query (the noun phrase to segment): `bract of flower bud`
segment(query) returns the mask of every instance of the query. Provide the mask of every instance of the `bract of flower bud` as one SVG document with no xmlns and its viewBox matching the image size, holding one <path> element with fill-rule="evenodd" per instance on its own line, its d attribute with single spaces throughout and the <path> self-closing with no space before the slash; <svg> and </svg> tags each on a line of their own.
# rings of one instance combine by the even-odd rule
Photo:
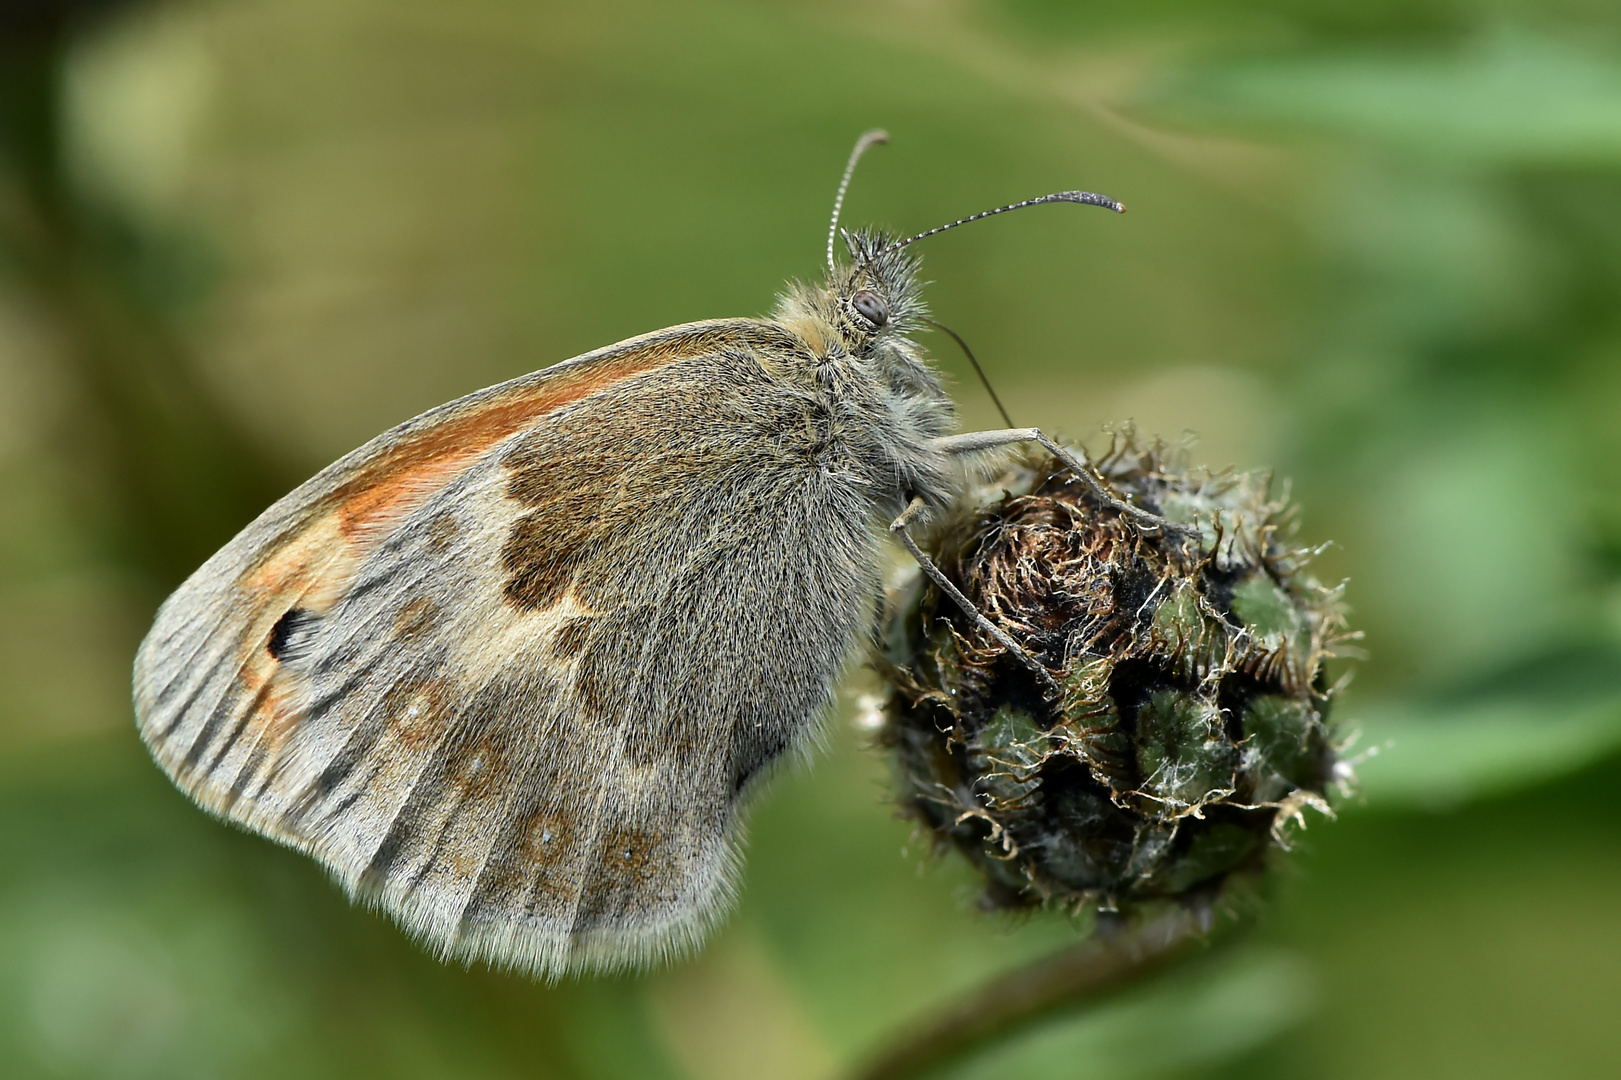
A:
<svg viewBox="0 0 1621 1080">
<path fill-rule="evenodd" d="M 1306 806 L 1324 811 L 1335 764 L 1324 663 L 1348 638 L 1339 590 L 1324 588 L 1303 571 L 1312 552 L 1292 544 L 1288 502 L 1270 498 L 1265 475 L 1192 471 L 1159 446 L 1140 448 L 1129 434 L 1119 436 L 1097 471 L 1118 497 L 1193 530 L 1192 535 L 1156 531 L 1108 506 L 1058 460 L 1043 453 L 1026 455 L 956 519 L 936 529 L 930 547 L 939 568 L 978 608 L 1053 676 L 1045 682 L 921 575 L 890 594 L 880 668 L 889 684 L 880 739 L 894 751 L 901 803 L 939 839 L 959 848 L 985 875 L 987 903 L 1003 908 L 1047 903 L 1116 907 L 1140 900 L 1210 892 L 1234 871 L 1259 869 Z"/>
</svg>

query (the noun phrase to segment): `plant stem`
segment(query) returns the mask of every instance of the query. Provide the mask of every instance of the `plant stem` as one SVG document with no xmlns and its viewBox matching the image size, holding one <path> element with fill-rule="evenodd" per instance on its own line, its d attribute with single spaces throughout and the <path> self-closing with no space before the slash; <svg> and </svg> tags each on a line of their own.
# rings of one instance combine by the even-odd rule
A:
<svg viewBox="0 0 1621 1080">
<path fill-rule="evenodd" d="M 849 1080 L 908 1080 L 1002 1039 L 1055 1011 L 1096 1001 L 1143 981 L 1218 940 L 1229 940 L 1252 920 L 1232 911 L 1212 919 L 1211 908 L 1178 907 L 1121 925 L 1102 924 L 1088 941 L 990 980 L 934 1014 L 905 1029 L 849 1076 Z"/>
</svg>

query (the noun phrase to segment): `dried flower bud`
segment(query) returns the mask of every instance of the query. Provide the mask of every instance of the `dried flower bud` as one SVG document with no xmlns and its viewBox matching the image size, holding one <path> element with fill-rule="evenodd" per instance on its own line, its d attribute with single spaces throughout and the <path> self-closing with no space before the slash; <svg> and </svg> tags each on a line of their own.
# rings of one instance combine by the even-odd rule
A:
<svg viewBox="0 0 1621 1080">
<path fill-rule="evenodd" d="M 1127 434 L 1097 468 L 1119 497 L 1197 530 L 1197 539 L 1156 533 L 1105 505 L 1055 458 L 1032 453 L 991 487 L 977 509 L 939 529 L 932 548 L 940 568 L 980 610 L 1052 674 L 1056 692 L 922 577 L 891 594 L 881 666 L 890 684 L 881 739 L 895 750 L 902 802 L 941 840 L 955 844 L 986 875 L 988 902 L 1008 908 L 1044 902 L 1112 906 L 1212 889 L 1234 870 L 1259 867 L 1287 821 L 1309 806 L 1324 810 L 1336 754 L 1325 719 L 1330 695 L 1322 663 L 1347 636 L 1338 591 L 1325 589 L 1301 571 L 1311 552 L 1290 545 L 1287 504 L 1269 499 L 1265 476 L 1192 472 L 1157 447 L 1142 450 Z"/>
</svg>

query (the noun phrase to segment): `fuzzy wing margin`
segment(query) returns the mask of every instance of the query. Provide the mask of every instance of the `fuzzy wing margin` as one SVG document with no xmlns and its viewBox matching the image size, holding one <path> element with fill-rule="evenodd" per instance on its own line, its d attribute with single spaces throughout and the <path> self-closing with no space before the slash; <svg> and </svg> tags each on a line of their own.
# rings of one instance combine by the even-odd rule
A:
<svg viewBox="0 0 1621 1080">
<path fill-rule="evenodd" d="M 805 426 L 794 397 L 775 392 L 765 356 L 798 344 L 774 325 L 743 320 L 678 326 L 454 401 L 376 438 L 280 500 L 198 570 L 163 606 L 135 661 L 135 700 L 140 734 L 175 783 L 210 811 L 317 857 L 353 895 L 382 907 L 441 954 L 549 975 L 635 965 L 694 946 L 728 907 L 736 874 L 740 800 L 751 779 L 803 738 L 823 706 L 857 622 L 869 553 L 845 551 L 851 569 L 832 588 L 796 558 L 809 545 L 827 545 L 825 521 L 850 510 L 814 468 L 783 468 L 781 432 Z M 780 618 L 784 607 L 817 610 L 849 609 L 821 625 Z M 865 521 L 831 533 L 861 536 Z"/>
</svg>

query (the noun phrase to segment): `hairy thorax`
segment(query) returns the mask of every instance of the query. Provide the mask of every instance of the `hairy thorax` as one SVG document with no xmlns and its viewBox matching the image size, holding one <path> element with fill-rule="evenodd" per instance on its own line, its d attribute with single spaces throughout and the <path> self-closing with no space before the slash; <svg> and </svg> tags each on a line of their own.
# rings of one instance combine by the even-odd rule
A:
<svg viewBox="0 0 1621 1080">
<path fill-rule="evenodd" d="M 805 290 L 812 296 L 786 298 L 775 321 L 804 342 L 806 361 L 783 377 L 802 386 L 824 418 L 818 453 L 826 468 L 851 477 L 863 490 L 875 511 L 893 516 L 915 495 L 937 506 L 949 505 L 961 490 L 961 467 L 934 442 L 954 429 L 953 406 L 916 343 L 898 332 L 869 340 L 839 324 L 817 303 L 819 290 Z"/>
</svg>

